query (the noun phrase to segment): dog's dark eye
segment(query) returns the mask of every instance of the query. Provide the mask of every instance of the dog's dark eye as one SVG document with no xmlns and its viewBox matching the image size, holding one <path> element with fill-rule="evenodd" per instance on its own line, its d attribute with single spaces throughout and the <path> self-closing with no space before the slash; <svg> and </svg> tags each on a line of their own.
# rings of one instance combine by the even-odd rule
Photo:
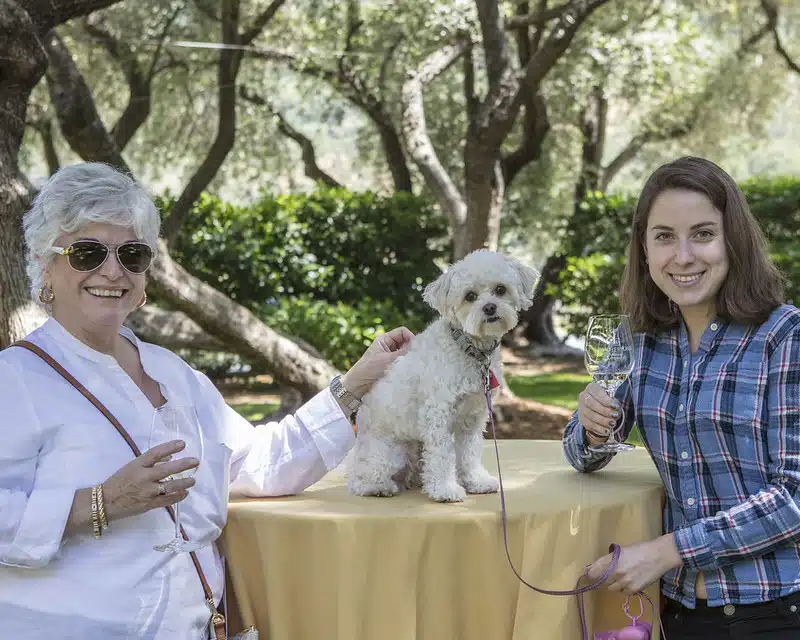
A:
<svg viewBox="0 0 800 640">
<path fill-rule="evenodd" d="M 476 300 L 477 296 L 474 292 L 470 291 L 465 296 L 465 300 L 468 302 L 472 302 Z"/>
<path fill-rule="evenodd" d="M 503 285 L 498 285 L 495 290 L 495 294 L 499 296 L 501 296 L 505 294 L 507 290 L 505 286 Z"/>
</svg>

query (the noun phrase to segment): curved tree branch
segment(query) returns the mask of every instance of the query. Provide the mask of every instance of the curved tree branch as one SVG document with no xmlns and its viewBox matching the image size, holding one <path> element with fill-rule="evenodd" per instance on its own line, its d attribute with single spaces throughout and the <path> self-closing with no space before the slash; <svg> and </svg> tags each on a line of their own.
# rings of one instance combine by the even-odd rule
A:
<svg viewBox="0 0 800 640">
<path fill-rule="evenodd" d="M 523 168 L 538 159 L 541 155 L 546 137 L 550 130 L 550 124 L 546 103 L 541 91 L 521 90 L 524 109 L 523 113 L 522 136 L 518 148 L 512 152 L 503 156 L 501 160 L 501 165 L 506 189 L 510 185 Z M 520 67 L 525 68 L 534 52 L 538 50 L 544 28 L 541 26 L 536 28 L 532 39 L 527 28 L 514 30 Z M 518 15 L 527 15 L 529 8 L 528 2 L 524 2 L 517 6 Z M 545 11 L 547 7 L 547 0 L 538 0 L 537 13 Z"/>
<path fill-rule="evenodd" d="M 504 27 L 504 20 L 497 0 L 476 0 L 476 4 L 481 30 L 486 63 L 486 73 L 489 83 L 489 95 L 486 102 L 493 102 L 492 94 L 496 91 L 496 86 L 504 81 L 504 77 L 511 65 L 510 57 Z"/>
<path fill-rule="evenodd" d="M 292 126 L 281 113 L 277 111 L 269 101 L 250 90 L 242 85 L 240 89 L 240 98 L 264 108 L 276 119 L 278 128 L 281 133 L 294 141 L 301 147 L 302 155 L 306 176 L 316 182 L 320 182 L 332 187 L 342 187 L 340 183 L 319 167 L 316 160 L 316 153 L 312 141 Z"/>
<path fill-rule="evenodd" d="M 382 99 L 368 90 L 365 82 L 341 76 L 341 67 L 336 71 L 323 67 L 315 62 L 284 51 L 267 48 L 249 52 L 249 56 L 284 64 L 291 70 L 309 77 L 317 78 L 324 81 L 367 116 L 377 128 L 384 154 L 391 173 L 396 191 L 412 192 L 413 187 L 412 179 L 400 136 L 394 124 L 388 107 Z"/>
<path fill-rule="evenodd" d="M 579 28 L 594 11 L 610 0 L 572 0 L 572 2 L 561 6 L 565 8 L 560 13 L 558 21 L 549 34 L 539 50 L 532 55 L 525 69 L 525 83 L 529 87 L 536 87 L 552 68 L 563 53 L 567 50 Z"/>
<path fill-rule="evenodd" d="M 20 5 L 24 6 L 25 10 L 33 21 L 40 35 L 46 33 L 58 25 L 63 24 L 74 18 L 81 17 L 103 8 L 116 4 L 121 0 L 26 0 Z"/>
<path fill-rule="evenodd" d="M 427 131 L 423 97 L 424 87 L 456 62 L 469 49 L 469 40 L 462 36 L 457 43 L 448 46 L 428 56 L 419 67 L 405 82 L 402 89 L 402 129 L 410 155 L 419 168 L 447 215 L 453 231 L 463 225 L 467 215 L 465 199 L 439 159 Z"/>
<path fill-rule="evenodd" d="M 163 234 L 168 242 L 174 239 L 193 204 L 214 178 L 234 145 L 236 132 L 236 83 L 243 55 L 242 45 L 248 45 L 274 16 L 286 0 L 274 0 L 255 21 L 252 27 L 243 34 L 239 34 L 240 0 L 222 0 L 222 44 L 235 46 L 221 49 L 219 53 L 218 78 L 218 105 L 217 134 L 204 160 L 189 180 L 181 194 L 171 207 L 169 215 L 164 224 Z"/>
<path fill-rule="evenodd" d="M 775 49 L 778 54 L 785 62 L 791 71 L 800 74 L 800 66 L 791 56 L 782 43 L 778 30 L 779 12 L 778 4 L 773 0 L 761 0 L 761 5 L 763 10 L 767 17 L 769 28 L 773 36 Z"/>
<path fill-rule="evenodd" d="M 42 121 L 37 129 L 42 139 L 44 156 L 48 167 L 48 171 L 50 175 L 54 174 L 60 167 L 60 163 L 53 136 L 53 125 L 50 119 Z"/>
<path fill-rule="evenodd" d="M 106 130 L 94 103 L 88 86 L 67 49 L 55 31 L 51 31 L 42 39 L 50 61 L 46 74 L 50 98 L 55 108 L 62 134 L 73 150 L 85 161 L 98 161 L 107 163 L 130 174 L 129 168 L 112 138 L 106 134 Z"/>
<path fill-rule="evenodd" d="M 531 96 L 525 96 L 522 130 L 522 138 L 517 149 L 503 156 L 501 163 L 506 189 L 524 168 L 541 157 L 545 140 L 551 128 L 546 102 L 541 92 L 537 91 Z"/>
<path fill-rule="evenodd" d="M 556 7 L 549 8 L 539 6 L 536 11 L 527 15 L 519 15 L 509 18 L 505 24 L 505 29 L 523 29 L 529 26 L 535 26 L 540 28 L 550 21 L 555 19 L 561 17 L 571 4 L 569 1 Z"/>
<path fill-rule="evenodd" d="M 126 42 L 118 38 L 102 26 L 102 21 L 92 15 L 83 22 L 84 30 L 105 49 L 121 68 L 129 87 L 129 99 L 124 111 L 112 129 L 112 135 L 118 149 L 122 152 L 140 127 L 146 122 L 151 110 L 151 84 L 156 71 L 164 42 L 172 25 L 178 16 L 180 9 L 176 9 L 166 22 L 162 30 L 154 53 L 146 71 L 141 68 L 137 57 Z"/>
<path fill-rule="evenodd" d="M 244 32 L 241 37 L 241 43 L 244 45 L 250 45 L 272 19 L 283 4 L 285 4 L 286 0 L 273 0 L 267 7 L 254 21 L 251 27 Z"/>
<path fill-rule="evenodd" d="M 727 72 L 723 65 L 718 71 L 714 78 L 710 79 L 701 93 L 693 98 L 693 105 L 683 120 L 663 130 L 646 130 L 633 136 L 626 146 L 601 170 L 597 188 L 602 191 L 607 191 L 610 184 L 624 167 L 633 160 L 647 144 L 678 139 L 691 133 L 699 123 L 699 118 L 702 106 L 715 90 L 716 81 Z M 739 48 L 732 54 L 732 59 L 739 59 L 751 52 L 760 41 L 775 29 L 777 21 L 777 12 L 767 12 L 767 21 L 741 44 Z M 654 117 L 645 117 L 644 122 L 651 122 Z"/>
<path fill-rule="evenodd" d="M 400 34 L 391 44 L 386 51 L 382 60 L 379 73 L 378 84 L 378 90 L 379 94 L 382 99 L 385 91 L 386 78 L 395 53 L 404 39 L 404 35 Z"/>
</svg>

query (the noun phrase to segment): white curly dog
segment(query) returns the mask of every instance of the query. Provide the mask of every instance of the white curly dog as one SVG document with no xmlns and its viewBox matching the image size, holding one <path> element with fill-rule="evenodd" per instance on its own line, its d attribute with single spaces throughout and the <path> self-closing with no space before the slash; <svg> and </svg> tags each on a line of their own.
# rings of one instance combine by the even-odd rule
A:
<svg viewBox="0 0 800 640">
<path fill-rule="evenodd" d="M 539 272 L 515 259 L 487 250 L 477 250 L 458 262 L 425 289 L 423 299 L 441 315 L 414 338 L 407 353 L 397 359 L 385 374 L 364 397 L 356 418 L 358 434 L 355 446 L 348 459 L 348 487 L 353 494 L 368 496 L 394 496 L 402 489 L 421 485 L 424 492 L 436 502 L 455 502 L 463 500 L 467 493 L 490 493 L 498 490 L 498 481 L 482 466 L 483 435 L 489 415 L 484 391 L 492 373 L 500 370 L 499 343 L 502 336 L 517 325 L 519 311 L 529 308 Z"/>
</svg>

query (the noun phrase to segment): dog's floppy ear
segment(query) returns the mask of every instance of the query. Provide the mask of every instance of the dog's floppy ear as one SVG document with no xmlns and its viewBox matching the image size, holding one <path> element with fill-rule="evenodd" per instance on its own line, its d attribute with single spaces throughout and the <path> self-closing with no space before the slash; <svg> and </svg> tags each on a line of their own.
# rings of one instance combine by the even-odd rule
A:
<svg viewBox="0 0 800 640">
<path fill-rule="evenodd" d="M 423 300 L 440 314 L 445 316 L 446 310 L 446 302 L 452 279 L 452 267 L 434 281 L 426 286 L 423 295 Z"/>
<path fill-rule="evenodd" d="M 541 274 L 537 269 L 527 266 L 520 261 L 514 258 L 509 258 L 510 265 L 517 271 L 520 282 L 518 289 L 518 296 L 520 300 L 520 306 L 521 310 L 526 310 L 531 306 L 535 289 Z"/>
</svg>

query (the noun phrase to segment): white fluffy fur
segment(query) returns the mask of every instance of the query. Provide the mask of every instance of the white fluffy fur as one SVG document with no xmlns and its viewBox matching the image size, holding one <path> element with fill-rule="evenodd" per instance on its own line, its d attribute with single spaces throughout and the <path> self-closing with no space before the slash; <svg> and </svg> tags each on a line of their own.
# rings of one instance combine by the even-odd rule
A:
<svg viewBox="0 0 800 640">
<path fill-rule="evenodd" d="M 426 288 L 424 298 L 441 316 L 413 339 L 409 352 L 398 358 L 364 398 L 357 416 L 358 436 L 349 460 L 348 483 L 351 492 L 358 495 L 393 496 L 403 489 L 421 484 L 423 491 L 434 500 L 442 502 L 462 501 L 468 493 L 488 493 L 497 491 L 499 482 L 482 467 L 483 434 L 488 418 L 480 368 L 477 361 L 465 353 L 452 337 L 449 326 L 463 329 L 480 348 L 486 349 L 516 325 L 519 311 L 529 307 L 538 272 L 514 259 L 486 250 L 478 250 L 468 255 Z M 487 322 L 486 304 L 496 306 L 495 322 Z M 499 375 L 499 349 L 494 352 L 492 368 Z M 470 293 L 476 297 L 471 301 L 466 298 Z"/>
</svg>

